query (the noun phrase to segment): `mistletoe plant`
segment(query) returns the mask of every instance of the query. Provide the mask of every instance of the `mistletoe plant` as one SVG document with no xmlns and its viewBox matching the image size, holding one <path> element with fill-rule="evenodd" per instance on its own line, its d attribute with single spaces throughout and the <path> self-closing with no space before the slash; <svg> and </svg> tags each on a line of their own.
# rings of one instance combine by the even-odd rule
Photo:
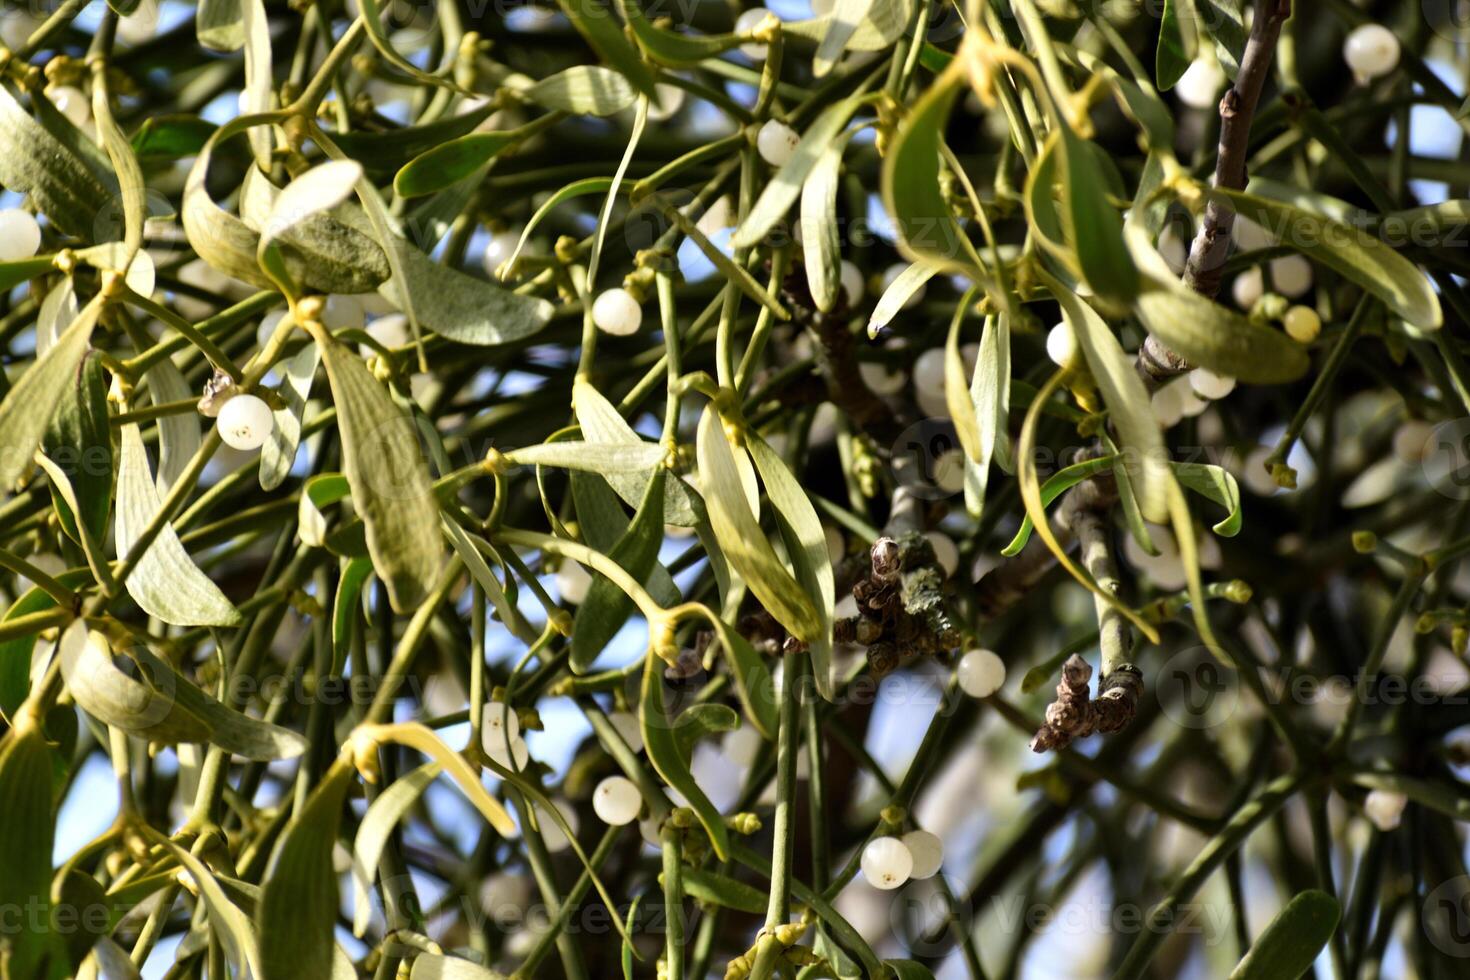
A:
<svg viewBox="0 0 1470 980">
<path fill-rule="evenodd" d="M 1210 976 L 1463 976 L 1467 957 L 1470 584 L 1470 407 L 1466 47 L 1446 4 L 1198 0 L 1097 4 L 1060 0 L 784 0 L 770 10 L 714 0 L 528 0 L 505 6 L 449 0 L 6 0 L 0 32 L 0 977 L 407 978 Z"/>
</svg>

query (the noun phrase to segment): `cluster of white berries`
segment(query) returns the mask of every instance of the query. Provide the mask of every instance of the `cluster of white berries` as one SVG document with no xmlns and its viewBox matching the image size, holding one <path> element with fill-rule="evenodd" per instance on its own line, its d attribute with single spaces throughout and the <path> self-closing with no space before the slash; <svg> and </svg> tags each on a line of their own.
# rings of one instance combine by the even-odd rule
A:
<svg viewBox="0 0 1470 980">
<path fill-rule="evenodd" d="M 1392 71 L 1398 64 L 1400 57 L 1400 45 L 1398 39 L 1391 31 L 1379 24 L 1365 24 L 1353 30 L 1345 40 L 1343 48 L 1344 59 L 1359 84 L 1365 84 Z"/>
<path fill-rule="evenodd" d="M 993 651 L 986 649 L 974 649 L 965 653 L 961 658 L 956 669 L 956 679 L 959 686 L 967 695 L 977 698 L 985 698 L 991 696 L 1003 686 L 1006 675 L 1006 668 L 1002 659 Z"/>
<path fill-rule="evenodd" d="M 41 230 L 34 216 L 28 212 L 20 209 L 0 210 L 0 261 L 18 261 L 34 257 L 39 250 L 41 242 Z"/>
<path fill-rule="evenodd" d="M 1151 397 L 1151 407 L 1154 415 L 1161 427 L 1168 429 L 1179 423 L 1182 419 L 1199 415 L 1207 408 L 1210 402 L 1227 397 L 1236 388 L 1236 378 L 1215 373 L 1203 368 L 1197 368 L 1182 378 L 1161 386 Z"/>
<path fill-rule="evenodd" d="M 943 841 L 934 834 L 921 830 L 913 830 L 899 837 L 888 836 L 876 838 L 865 846 L 860 859 L 860 866 L 865 878 L 873 887 L 883 890 L 896 889 L 911 879 L 920 880 L 928 879 L 938 872 L 943 862 Z"/>
<path fill-rule="evenodd" d="M 607 290 L 598 295 L 593 305 L 592 314 L 594 325 L 605 333 L 617 336 L 628 336 L 637 332 L 642 323 L 642 311 L 640 302 L 627 289 L 619 287 Z"/>
</svg>

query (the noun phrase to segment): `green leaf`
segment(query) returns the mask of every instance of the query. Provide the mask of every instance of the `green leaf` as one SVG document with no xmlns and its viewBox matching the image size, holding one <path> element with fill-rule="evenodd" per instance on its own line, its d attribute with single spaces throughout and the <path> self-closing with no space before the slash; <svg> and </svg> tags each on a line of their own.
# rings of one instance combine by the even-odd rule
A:
<svg viewBox="0 0 1470 980">
<path fill-rule="evenodd" d="M 353 131 L 332 133 L 330 138 L 344 154 L 362 165 L 365 171 L 377 177 L 395 173 L 415 157 L 441 144 L 473 132 L 498 109 L 491 100 L 476 108 L 429 123 L 392 129 L 382 132 Z"/>
<path fill-rule="evenodd" d="M 979 428 L 980 455 L 976 460 L 966 460 L 965 483 L 966 506 L 970 514 L 978 519 L 982 512 L 992 461 L 1004 467 L 1009 457 L 1009 437 L 1008 428 L 1011 372 L 1009 318 L 1002 315 L 986 318 L 969 395 Z"/>
<path fill-rule="evenodd" d="M 173 682 L 177 676 L 171 672 L 159 677 L 133 678 L 113 664 L 108 639 L 101 632 L 89 631 L 84 621 L 76 620 L 67 629 L 58 643 L 61 670 L 69 692 L 82 709 L 103 723 L 144 738 L 166 744 L 207 741 L 212 732 L 212 726 L 176 700 Z"/>
<path fill-rule="evenodd" d="M 934 980 L 934 975 L 929 968 L 915 961 L 893 959 L 884 961 L 884 965 L 890 973 L 894 980 Z"/>
<path fill-rule="evenodd" d="M 354 887 L 354 905 L 353 934 L 361 939 L 371 922 L 372 904 L 371 894 L 382 854 L 395 827 L 401 822 L 441 770 L 439 764 L 431 762 L 412 771 L 394 781 L 372 802 L 359 825 L 353 848 L 352 876 Z"/>
<path fill-rule="evenodd" d="M 904 308 L 911 296 L 941 271 L 937 266 L 920 261 L 909 265 L 889 284 L 875 305 L 867 326 L 869 338 L 876 338 L 881 329 L 889 324 Z"/>
<path fill-rule="evenodd" d="M 327 339 L 322 345 L 322 354 L 336 407 L 344 467 L 353 502 L 365 525 L 367 545 L 375 570 L 388 591 L 392 607 L 401 613 L 414 609 L 431 588 L 443 565 L 443 549 L 439 531 L 438 506 L 414 423 L 374 377 L 360 357 L 339 342 Z"/>
<path fill-rule="evenodd" d="M 665 30 L 651 22 L 641 8 L 638 0 L 621 0 L 620 8 L 636 43 L 652 61 L 671 67 L 685 67 L 694 65 L 733 49 L 745 42 L 747 38 L 741 34 L 697 35 Z"/>
<path fill-rule="evenodd" d="M 827 30 L 820 43 L 813 59 L 813 73 L 817 78 L 825 77 L 835 65 L 860 24 L 867 17 L 876 0 L 836 0 L 827 16 L 828 23 Z"/>
<path fill-rule="evenodd" d="M 1139 275 L 1123 243 L 1123 223 L 1119 213 L 1108 200 L 1104 179 L 1096 157 L 1096 146 L 1082 139 L 1065 125 L 1059 133 L 1064 171 L 1062 225 L 1075 251 L 1084 279 L 1099 298 L 1121 304 L 1131 302 L 1139 291 Z"/>
<path fill-rule="evenodd" d="M 977 264 L 972 246 L 955 219 L 941 187 L 941 151 L 944 131 L 954 102 L 963 85 L 964 72 L 953 70 L 934 82 L 902 122 L 884 160 L 881 181 L 882 200 L 893 219 L 901 252 L 909 259 L 945 272 L 974 274 Z"/>
<path fill-rule="evenodd" d="M 738 729 L 740 725 L 739 715 L 728 706 L 719 704 L 698 704 L 690 706 L 680 713 L 675 724 L 675 738 L 683 757 L 686 766 L 691 765 L 694 749 L 700 739 Z"/>
<path fill-rule="evenodd" d="M 574 673 L 585 673 L 634 610 L 633 599 L 605 576 L 594 572 L 591 584 L 574 618 L 569 664 Z M 661 466 L 655 468 L 637 512 L 626 532 L 606 554 L 640 582 L 646 582 L 657 560 L 664 535 L 663 505 L 666 470 Z"/>
<path fill-rule="evenodd" d="M 51 271 L 53 264 L 53 257 L 49 255 L 40 255 L 33 258 L 0 262 L 0 290 L 8 291 L 14 287 L 31 279 Z"/>
<path fill-rule="evenodd" d="M 1218 465 L 1180 462 L 1170 464 L 1180 484 L 1210 499 L 1226 508 L 1228 513 L 1226 518 L 1214 525 L 1213 530 L 1221 536 L 1232 537 L 1239 533 L 1242 523 L 1241 500 L 1238 484 L 1233 474 Z"/>
<path fill-rule="evenodd" d="M 1257 323 L 1212 301 L 1184 285 L 1168 268 L 1141 228 L 1131 225 L 1124 235 L 1144 278 L 1144 285 L 1135 302 L 1135 311 L 1148 330 L 1194 365 L 1250 383 L 1273 384 L 1294 380 L 1305 373 L 1311 362 L 1305 350 L 1282 331 Z"/>
<path fill-rule="evenodd" d="M 393 189 L 400 197 L 409 198 L 427 195 L 443 190 L 468 177 L 503 152 L 520 144 L 527 135 L 525 126 L 520 129 L 491 132 L 476 132 L 442 143 L 412 159 L 399 170 L 394 179 Z"/>
<path fill-rule="evenodd" d="M 0 866 L 6 870 L 0 876 L 0 907 L 45 916 L 49 908 L 37 909 L 37 902 L 49 907 L 52 871 L 53 833 L 52 805 L 53 789 L 53 768 L 52 755 L 38 722 L 10 731 L 0 743 L 0 798 L 6 802 L 0 809 Z M 68 974 L 65 951 L 57 930 L 24 928 L 10 931 L 6 966 L 8 976 L 32 978 L 60 977 Z"/>
<path fill-rule="evenodd" d="M 117 180 L 101 150 L 42 95 L 34 95 L 31 101 L 34 118 L 15 100 L 7 84 L 0 84 L 0 186 L 28 197 L 30 204 L 50 219 L 63 233 L 92 241 L 99 216 L 114 205 L 120 194 Z"/>
<path fill-rule="evenodd" d="M 310 342 L 284 364 L 284 379 L 278 390 L 285 402 L 284 407 L 273 410 L 274 423 L 271 434 L 261 449 L 259 479 L 261 489 L 269 491 L 281 485 L 288 475 L 296 457 L 301 434 L 302 418 L 315 373 L 320 362 L 320 354 L 317 344 Z"/>
<path fill-rule="evenodd" d="M 159 466 L 156 481 L 160 495 L 165 495 L 187 468 L 202 445 L 199 416 L 197 412 L 171 414 L 158 419 Z M 162 359 L 146 372 L 145 379 L 150 400 L 156 406 L 191 398 L 194 394 L 182 373 L 170 359 Z"/>
<path fill-rule="evenodd" d="M 193 563 L 170 523 L 165 522 L 126 580 L 127 591 L 142 610 L 172 625 L 200 625 L 235 626 L 242 618 L 218 587 Z M 152 476 L 138 424 L 130 423 L 122 426 L 115 531 L 118 555 L 128 555 L 162 510 L 163 501 Z"/>
<path fill-rule="evenodd" d="M 440 264 L 415 247 L 409 246 L 398 249 L 407 283 L 407 292 L 421 324 L 449 340 L 473 346 L 492 346 L 510 343 L 535 334 L 547 324 L 553 312 L 553 304 L 541 298 L 523 295 Z M 404 304 L 396 279 L 390 279 L 378 289 L 385 298 L 402 308 Z"/>
<path fill-rule="evenodd" d="M 201 152 L 205 144 L 218 127 L 214 124 L 194 115 L 167 115 L 148 117 L 131 138 L 132 151 L 141 159 L 154 160 L 175 160 L 196 155 Z"/>
<path fill-rule="evenodd" d="M 591 442 L 611 444 L 644 444 L 645 440 L 630 426 L 617 409 L 591 383 L 576 381 L 573 388 L 573 402 L 578 422 L 586 438 Z M 681 479 L 670 479 L 665 482 L 664 518 L 668 523 L 683 527 L 693 527 L 697 522 L 698 495 Z M 653 474 L 649 468 L 638 473 L 603 473 L 609 484 L 625 502 L 634 507 L 641 503 L 646 486 Z"/>
<path fill-rule="evenodd" d="M 1313 888 L 1297 894 L 1263 931 L 1230 975 L 1230 980 L 1294 980 L 1307 973 L 1336 930 L 1341 911 L 1338 901 L 1326 893 Z"/>
<path fill-rule="evenodd" d="M 47 351 L 17 380 L 0 405 L 0 491 L 9 491 L 28 466 L 68 390 L 75 390 L 72 379 L 77 377 L 79 366 L 88 349 L 89 340 L 101 310 L 103 301 L 100 296 L 90 302 Z"/>
<path fill-rule="evenodd" d="M 169 839 L 155 833 L 150 835 L 179 862 L 192 878 L 208 911 L 211 931 L 219 938 L 226 956 L 237 966 L 237 975 L 263 977 L 259 947 L 251 921 L 228 896 L 214 874 L 195 856 Z"/>
<path fill-rule="evenodd" d="M 832 675 L 833 611 L 836 603 L 834 578 L 825 533 L 815 509 L 802 486 L 777 453 L 756 433 L 749 431 L 746 435 L 746 448 L 758 471 L 779 524 L 797 579 L 817 614 L 819 632 L 806 639 L 818 692 L 829 701 L 835 698 L 835 682 Z"/>
<path fill-rule="evenodd" d="M 203 47 L 222 52 L 238 51 L 245 43 L 244 13 L 242 7 L 243 0 L 200 0 L 196 10 L 196 36 Z"/>
<path fill-rule="evenodd" d="M 363 177 L 363 169 L 360 164 L 349 160 L 332 160 L 313 167 L 294 179 L 274 197 L 269 214 L 260 230 L 262 246 L 283 236 L 312 217 L 334 209 L 353 194 L 355 185 Z"/>
<path fill-rule="evenodd" d="M 257 258 L 260 238 L 258 226 L 266 220 L 278 192 L 256 169 L 248 170 L 240 192 L 241 218 L 226 212 L 215 203 L 207 190 L 206 179 L 215 147 L 249 130 L 266 127 L 271 115 L 236 118 L 216 131 L 201 151 L 186 179 L 181 217 L 188 241 L 198 256 L 218 271 L 266 289 L 275 290 L 278 286 L 263 273 Z M 331 215 L 317 214 L 293 228 L 276 243 L 290 279 L 320 293 L 363 293 L 377 288 L 390 276 L 391 268 L 382 248 L 366 234 Z M 348 219 L 345 206 L 338 215 Z"/>
<path fill-rule="evenodd" d="M 1044 282 L 1059 302 L 1066 322 L 1070 326 L 1105 403 L 1122 448 L 1124 464 L 1145 519 L 1161 523 L 1167 519 L 1166 486 L 1172 479 L 1166 463 L 1169 457 L 1160 426 L 1152 410 L 1150 397 L 1131 359 L 1123 351 L 1117 337 L 1093 309 L 1056 281 L 1046 278 Z"/>
<path fill-rule="evenodd" d="M 349 657 L 353 625 L 356 620 L 358 604 L 364 584 L 373 571 L 371 561 L 366 558 L 344 559 L 335 595 L 332 625 L 333 673 L 339 673 Z"/>
<path fill-rule="evenodd" d="M 717 616 L 712 616 L 710 620 L 727 661 L 727 668 L 736 687 L 737 694 L 753 727 L 769 740 L 776 737 L 779 724 L 774 681 L 763 658 L 738 630 Z"/>
<path fill-rule="evenodd" d="M 1283 244 L 1332 269 L 1382 300 L 1390 310 L 1412 325 L 1424 329 L 1438 329 L 1444 322 L 1438 297 L 1425 274 L 1386 243 L 1368 233 L 1284 202 L 1241 192 L 1218 189 L 1208 193 L 1220 196 L 1237 212 L 1265 228 Z"/>
<path fill-rule="evenodd" d="M 347 497 L 350 491 L 346 477 L 338 473 L 324 473 L 311 476 L 305 482 L 299 499 L 298 516 L 298 535 L 304 543 L 314 547 L 323 547 L 326 543 L 326 520 L 320 509 Z"/>
<path fill-rule="evenodd" d="M 750 587 L 756 597 L 773 617 L 803 643 L 819 644 L 826 633 L 822 614 L 813 606 L 812 599 L 779 559 L 753 513 L 741 479 L 734 448 L 730 444 L 718 412 L 711 406 L 706 406 L 699 425 L 697 452 L 701 484 L 714 533 L 725 556 Z"/>
<path fill-rule="evenodd" d="M 353 781 L 354 768 L 340 761 L 333 766 L 286 829 L 265 877 L 256 919 L 260 937 L 261 980 L 295 980 L 302 977 L 330 977 L 334 955 L 333 932 L 340 900 L 332 857 L 346 794 Z"/>
<path fill-rule="evenodd" d="M 852 135 L 845 134 L 833 140 L 823 150 L 802 185 L 800 207 L 800 220 L 803 233 L 802 246 L 808 285 L 818 309 L 829 313 L 836 304 L 841 288 L 841 242 L 836 209 L 836 201 L 843 154 Z"/>
<path fill-rule="evenodd" d="M 658 443 L 641 442 L 637 444 L 572 441 L 563 441 L 533 445 L 510 451 L 505 454 L 507 460 L 518 465 L 550 466 L 595 473 L 610 474 L 653 473 L 661 468 L 667 451 Z"/>
<path fill-rule="evenodd" d="M 722 861 L 729 856 L 729 838 L 722 816 L 695 780 L 682 753 L 675 731 L 676 721 L 668 716 L 664 700 L 662 677 L 662 660 L 651 652 L 646 655 L 639 705 L 639 716 L 645 748 L 650 761 L 667 784 L 684 796 L 707 832 L 716 854 Z"/>
<path fill-rule="evenodd" d="M 1162 92 L 1171 89 L 1188 68 L 1193 58 L 1193 23 L 1180 24 L 1180 0 L 1165 0 L 1161 19 L 1155 63 L 1156 85 Z"/>
<path fill-rule="evenodd" d="M 845 43 L 845 49 L 849 51 L 879 51 L 889 48 L 907 28 L 913 11 L 913 0 L 872 0 L 867 12 Z M 818 44 L 826 38 L 832 21 L 839 14 L 835 7 L 829 14 L 805 20 L 782 22 L 782 34 L 789 38 L 801 38 Z"/>
<path fill-rule="evenodd" d="M 1052 475 L 1041 487 L 1041 499 L 1044 507 L 1049 505 L 1059 496 L 1067 490 L 1093 475 L 1111 469 L 1118 459 L 1116 455 L 1108 455 L 1073 463 Z M 1021 526 L 1011 541 L 1000 553 L 1006 556 L 1019 554 L 1029 540 L 1034 525 L 1028 513 L 1023 518 Z"/>
<path fill-rule="evenodd" d="M 610 69 L 593 65 L 576 65 L 522 88 L 520 94 L 543 107 L 576 115 L 608 116 L 629 108 L 637 98 L 637 92 L 623 75 Z"/>
<path fill-rule="evenodd" d="M 80 515 L 74 513 L 53 484 L 53 502 L 61 527 L 76 542 L 84 540 L 75 523 L 79 517 L 95 540 L 105 538 L 111 504 L 113 461 L 106 383 L 100 358 L 84 356 L 80 367 L 67 380 L 61 400 L 44 439 L 42 450 L 68 478 L 81 510 Z"/>
<path fill-rule="evenodd" d="M 789 212 L 820 159 L 834 149 L 833 143 L 861 104 L 861 96 L 854 96 L 834 104 L 821 113 L 804 132 L 790 159 L 780 167 L 766 185 L 732 239 L 734 249 L 750 248 L 761 242 L 769 230 Z M 830 166 L 835 170 L 840 164 L 841 142 L 835 145 L 838 161 Z M 835 194 L 835 173 L 832 193 Z"/>
<path fill-rule="evenodd" d="M 651 99 L 656 99 L 654 72 L 643 59 L 638 49 L 624 34 L 622 25 L 613 14 L 611 5 L 597 0 L 558 0 L 558 4 L 573 25 L 602 60 L 623 75 L 633 87 Z"/>
<path fill-rule="evenodd" d="M 682 871 L 682 881 L 685 894 L 699 902 L 733 909 L 755 915 L 764 915 L 769 896 L 753 887 L 716 871 L 687 867 Z"/>
</svg>

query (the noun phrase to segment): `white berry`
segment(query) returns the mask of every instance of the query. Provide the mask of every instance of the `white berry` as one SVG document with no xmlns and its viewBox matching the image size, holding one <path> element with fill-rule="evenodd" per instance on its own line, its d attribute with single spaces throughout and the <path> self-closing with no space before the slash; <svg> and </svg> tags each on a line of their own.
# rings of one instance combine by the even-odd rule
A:
<svg viewBox="0 0 1470 980">
<path fill-rule="evenodd" d="M 571 842 L 551 813 L 544 806 L 536 806 L 538 826 L 544 843 L 548 852 L 557 853 L 566 849 Z M 578 833 L 579 821 L 575 811 L 569 805 L 555 804 L 557 809 L 565 819 L 573 834 Z"/>
<path fill-rule="evenodd" d="M 1273 286 L 1279 292 L 1289 297 L 1299 297 L 1311 287 L 1313 280 L 1313 271 L 1310 262 L 1301 255 L 1288 255 L 1271 261 L 1270 267 Z"/>
<path fill-rule="evenodd" d="M 335 331 L 343 329 L 361 329 L 365 323 L 365 313 L 361 301 L 352 295 L 334 294 L 327 297 L 321 316 L 321 322 L 329 329 Z"/>
<path fill-rule="evenodd" d="M 780 121 L 772 119 L 763 124 L 757 135 L 757 149 L 761 157 L 773 167 L 780 167 L 786 164 L 792 157 L 800 140 L 799 136 L 794 129 Z"/>
<path fill-rule="evenodd" d="M 1405 422 L 1395 431 L 1392 441 L 1393 451 L 1398 458 L 1411 463 L 1417 463 L 1424 459 L 1434 427 L 1424 420 L 1412 419 Z"/>
<path fill-rule="evenodd" d="M 642 312 L 640 304 L 625 288 L 614 288 L 602 292 L 594 301 L 592 313 L 594 323 L 598 329 L 615 336 L 626 336 L 636 333 L 642 323 Z"/>
<path fill-rule="evenodd" d="M 1402 814 L 1408 801 L 1404 794 L 1375 788 L 1368 795 L 1364 803 L 1364 810 L 1370 821 L 1381 831 L 1391 831 L 1399 826 Z"/>
<path fill-rule="evenodd" d="M 228 400 L 220 410 L 216 420 L 218 430 L 224 442 L 235 450 L 252 451 L 260 448 L 271 434 L 274 421 L 272 411 L 267 403 L 257 396 L 248 394 L 238 394 Z"/>
<path fill-rule="evenodd" d="M 1262 273 L 1258 267 L 1253 267 L 1236 276 L 1232 284 L 1232 296 L 1237 306 L 1244 310 L 1250 311 L 1260 299 L 1264 290 Z"/>
<path fill-rule="evenodd" d="M 482 714 L 482 744 L 488 749 L 491 744 L 498 743 L 503 747 L 507 739 L 513 741 L 521 736 L 521 727 L 515 709 L 501 702 L 492 701 L 485 704 Z"/>
<path fill-rule="evenodd" d="M 768 15 L 775 15 L 764 7 L 757 7 L 746 11 L 737 18 L 734 25 L 734 32 L 738 34 L 750 32 L 763 22 Z M 749 43 L 740 45 L 740 51 L 748 58 L 754 61 L 762 61 L 766 58 L 767 50 L 767 45 L 762 43 Z"/>
<path fill-rule="evenodd" d="M 1214 108 L 1219 99 L 1219 94 L 1227 79 L 1222 69 L 1212 60 L 1198 59 L 1192 62 L 1176 83 L 1175 91 L 1181 102 L 1192 108 L 1204 110 Z"/>
<path fill-rule="evenodd" d="M 1179 387 L 1175 384 L 1167 384 L 1155 391 L 1151 398 L 1151 409 L 1156 420 L 1163 429 L 1170 429 L 1179 422 L 1183 415 Z"/>
<path fill-rule="evenodd" d="M 499 271 L 502 265 L 512 257 L 519 243 L 519 234 L 509 231 L 502 231 L 492 235 L 486 246 L 482 259 L 485 271 L 491 279 L 500 279 Z"/>
<path fill-rule="evenodd" d="M 946 353 L 943 348 L 935 347 L 923 352 L 915 360 L 913 368 L 913 381 L 917 392 L 938 390 L 942 393 L 945 381 L 945 369 Z"/>
<path fill-rule="evenodd" d="M 867 844 L 861 856 L 861 869 L 865 877 L 876 889 L 889 890 L 899 887 L 907 881 L 912 873 L 914 861 L 909 850 L 900 839 L 893 837 L 880 837 Z"/>
<path fill-rule="evenodd" d="M 1048 356 L 1054 363 L 1063 368 L 1072 367 L 1077 358 L 1078 350 L 1075 336 L 1070 326 L 1063 321 L 1054 326 L 1048 333 L 1046 340 L 1046 348 Z"/>
<path fill-rule="evenodd" d="M 1375 78 L 1388 74 L 1397 66 L 1400 58 L 1400 44 L 1397 38 L 1391 31 L 1379 24 L 1365 24 L 1352 31 L 1345 40 L 1343 50 L 1344 59 L 1359 84 L 1365 84 Z"/>
<path fill-rule="evenodd" d="M 636 715 L 625 711 L 615 711 L 608 714 L 608 719 L 623 740 L 634 753 L 640 752 L 643 747 L 640 722 Z"/>
<path fill-rule="evenodd" d="M 1219 375 L 1203 368 L 1199 368 L 1190 372 L 1188 376 L 1189 384 L 1195 393 L 1202 398 L 1210 400 L 1222 399 L 1230 394 L 1236 386 L 1236 380 L 1231 377 Z"/>
<path fill-rule="evenodd" d="M 685 98 L 685 90 L 676 85 L 661 83 L 655 86 L 655 98 L 651 100 L 648 112 L 648 121 L 665 121 L 674 116 L 683 105 Z"/>
<path fill-rule="evenodd" d="M 61 113 L 75 126 L 82 127 L 91 120 L 91 110 L 90 103 L 85 94 L 78 88 L 67 85 L 52 85 L 45 89 L 46 96 Z"/>
<path fill-rule="evenodd" d="M 943 841 L 936 835 L 923 830 L 915 830 L 903 835 L 901 841 L 910 853 L 912 861 L 911 877 L 916 880 L 925 880 L 937 873 L 942 865 L 944 852 Z"/>
<path fill-rule="evenodd" d="M 935 552 L 936 560 L 947 576 L 952 576 L 958 568 L 959 562 L 959 553 L 957 545 L 949 536 L 937 531 L 931 531 L 924 534 Z"/>
<path fill-rule="evenodd" d="M 724 735 L 721 750 L 727 761 L 739 768 L 750 766 L 754 761 L 763 744 L 764 740 L 758 731 L 752 726 L 744 725 Z"/>
<path fill-rule="evenodd" d="M 526 769 L 530 758 L 527 744 L 523 738 L 516 737 L 509 740 L 509 750 L 507 750 L 507 741 L 502 737 L 490 738 L 482 735 L 482 747 L 489 759 L 505 769 L 513 771 L 522 771 Z"/>
<path fill-rule="evenodd" d="M 849 307 L 857 307 L 861 302 L 864 296 L 865 288 L 864 278 L 857 265 L 848 260 L 842 260 L 840 267 L 840 280 L 842 289 Z"/>
<path fill-rule="evenodd" d="M 892 370 L 882 363 L 874 361 L 865 361 L 859 363 L 859 373 L 865 385 L 875 394 L 881 396 L 889 396 L 897 394 L 902 391 L 907 381 L 905 372 Z"/>
<path fill-rule="evenodd" d="M 563 601 L 573 604 L 580 604 L 585 598 L 592 580 L 589 572 L 573 559 L 564 559 L 556 572 L 556 587 Z"/>
<path fill-rule="evenodd" d="M 636 819 L 642 802 L 639 792 L 634 783 L 622 776 L 611 776 L 601 781 L 595 789 L 592 801 L 594 811 L 598 817 L 611 826 L 623 826 Z"/>
<path fill-rule="evenodd" d="M 18 209 L 0 210 L 0 261 L 15 261 L 31 258 L 38 252 L 41 242 L 41 230 L 35 218 L 29 212 Z"/>
<path fill-rule="evenodd" d="M 410 342 L 411 334 L 407 317 L 399 312 L 375 318 L 367 327 L 366 332 L 383 346 L 390 349 L 406 346 Z"/>
<path fill-rule="evenodd" d="M 1321 320 L 1316 311 L 1306 306 L 1298 305 L 1289 308 L 1283 318 L 1283 325 L 1290 338 L 1302 344 L 1308 344 L 1314 341 L 1321 332 Z"/>
<path fill-rule="evenodd" d="M 949 493 L 956 493 L 964 488 L 965 456 L 963 449 L 955 448 L 943 452 L 934 462 L 934 478 L 939 487 Z"/>
<path fill-rule="evenodd" d="M 1005 680 L 1006 674 L 1005 664 L 997 654 L 987 649 L 974 649 L 964 654 L 957 667 L 957 676 L 958 684 L 965 693 L 973 697 L 982 698 L 988 697 L 1000 689 Z"/>
<path fill-rule="evenodd" d="M 1175 383 L 1178 393 L 1180 414 L 1184 417 L 1194 417 L 1199 415 L 1207 408 L 1209 403 L 1198 396 L 1189 384 L 1183 383 Z"/>
</svg>

